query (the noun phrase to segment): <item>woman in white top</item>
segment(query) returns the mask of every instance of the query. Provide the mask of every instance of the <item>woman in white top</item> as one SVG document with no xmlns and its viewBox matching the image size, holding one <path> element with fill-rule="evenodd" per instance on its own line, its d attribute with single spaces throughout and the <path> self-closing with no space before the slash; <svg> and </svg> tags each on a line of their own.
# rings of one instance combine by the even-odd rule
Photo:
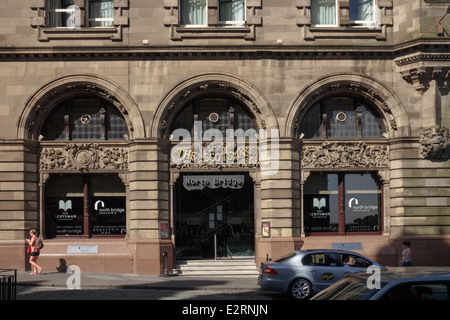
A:
<svg viewBox="0 0 450 320">
<path fill-rule="evenodd" d="M 412 256 L 411 247 L 410 249 L 411 244 L 409 241 L 405 241 L 402 243 L 403 249 L 402 254 L 402 258 L 400 261 L 400 266 L 404 267 L 405 266 L 412 266 Z"/>
</svg>

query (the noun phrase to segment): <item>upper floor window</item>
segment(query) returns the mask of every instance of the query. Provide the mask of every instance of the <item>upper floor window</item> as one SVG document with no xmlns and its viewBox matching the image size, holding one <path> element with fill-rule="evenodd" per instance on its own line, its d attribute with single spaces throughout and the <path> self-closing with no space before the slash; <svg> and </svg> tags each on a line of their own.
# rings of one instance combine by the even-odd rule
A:
<svg viewBox="0 0 450 320">
<path fill-rule="evenodd" d="M 199 25 L 207 25 L 207 0 L 181 0 L 181 24 L 186 26 Z"/>
<path fill-rule="evenodd" d="M 374 0 L 349 0 L 349 12 L 350 20 L 351 24 L 368 27 L 375 26 L 375 13 Z"/>
<path fill-rule="evenodd" d="M 49 0 L 48 13 L 47 23 L 49 27 L 76 27 L 76 12 L 77 8 L 74 4 L 74 0 Z"/>
<path fill-rule="evenodd" d="M 339 26 L 339 17 L 338 13 L 340 8 L 338 0 L 315 0 L 311 2 L 311 24 L 314 26 L 324 27 L 329 26 Z M 349 5 L 348 10 L 349 12 L 350 24 L 356 26 L 371 27 L 375 26 L 375 0 L 349 0 Z"/>
<path fill-rule="evenodd" d="M 89 0 L 89 27 L 112 27 L 114 20 L 114 1 L 108 0 Z"/>
<path fill-rule="evenodd" d="M 224 25 L 241 26 L 245 24 L 245 0 L 219 0 L 219 24 Z"/>
<path fill-rule="evenodd" d="M 335 97 L 331 98 L 323 99 L 308 110 L 302 120 L 300 128 L 300 132 L 305 139 L 312 138 L 378 138 L 382 137 L 383 131 L 382 123 L 379 116 L 367 105 L 362 101 L 346 97 Z"/>
<path fill-rule="evenodd" d="M 121 113 L 114 107 L 108 104 L 102 100 L 89 98 L 80 98 L 77 99 L 65 101 L 48 116 L 41 131 L 41 137 L 45 140 L 124 140 L 128 135 L 128 128 L 125 120 Z"/>
<path fill-rule="evenodd" d="M 186 26 L 205 26 L 209 24 L 208 17 L 208 5 L 207 0 L 182 0 L 180 6 L 181 11 L 181 25 Z M 219 11 L 219 25 L 241 26 L 245 24 L 245 0 L 219 0 L 218 13 Z"/>
<path fill-rule="evenodd" d="M 53 28 L 78 28 L 86 24 L 82 20 L 81 8 L 75 5 L 73 0 L 49 0 L 47 26 Z M 114 1 L 110 0 L 86 0 L 86 8 L 87 12 L 84 16 L 88 17 L 87 20 L 87 25 L 90 27 L 113 27 L 114 17 Z"/>
<path fill-rule="evenodd" d="M 314 26 L 337 26 L 338 17 L 337 16 L 337 0 L 316 0 L 311 3 L 311 24 Z"/>
</svg>

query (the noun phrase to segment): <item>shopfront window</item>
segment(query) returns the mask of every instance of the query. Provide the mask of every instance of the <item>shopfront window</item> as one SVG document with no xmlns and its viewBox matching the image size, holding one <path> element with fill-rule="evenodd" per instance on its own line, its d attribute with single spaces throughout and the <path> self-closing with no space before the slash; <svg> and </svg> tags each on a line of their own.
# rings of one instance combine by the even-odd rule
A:
<svg viewBox="0 0 450 320">
<path fill-rule="evenodd" d="M 304 230 L 306 234 L 317 233 L 333 233 L 344 234 L 362 232 L 381 232 L 381 189 L 380 185 L 372 173 L 320 173 L 312 172 L 306 181 L 303 188 L 304 226 Z"/>
<path fill-rule="evenodd" d="M 46 233 L 48 237 L 69 236 L 124 236 L 126 233 L 126 197 L 124 187 L 119 177 L 114 175 L 100 176 L 81 176 L 55 175 L 50 180 L 46 188 Z"/>
<path fill-rule="evenodd" d="M 344 199 L 345 211 L 345 232 L 375 232 L 380 231 L 381 189 L 379 185 L 371 174 L 344 174 L 344 189 L 345 195 Z"/>
</svg>

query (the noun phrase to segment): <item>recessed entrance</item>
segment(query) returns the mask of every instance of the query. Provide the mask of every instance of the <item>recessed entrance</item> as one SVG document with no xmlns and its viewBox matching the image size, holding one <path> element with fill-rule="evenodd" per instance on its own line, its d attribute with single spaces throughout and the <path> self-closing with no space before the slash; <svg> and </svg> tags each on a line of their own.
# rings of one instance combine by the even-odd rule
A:
<svg viewBox="0 0 450 320">
<path fill-rule="evenodd" d="M 219 259 L 253 257 L 255 248 L 254 229 L 254 183 L 248 174 L 241 173 L 225 174 L 197 174 L 191 173 L 181 175 L 175 186 L 174 199 L 175 241 L 177 258 L 188 259 L 209 259 L 214 258 Z"/>
</svg>

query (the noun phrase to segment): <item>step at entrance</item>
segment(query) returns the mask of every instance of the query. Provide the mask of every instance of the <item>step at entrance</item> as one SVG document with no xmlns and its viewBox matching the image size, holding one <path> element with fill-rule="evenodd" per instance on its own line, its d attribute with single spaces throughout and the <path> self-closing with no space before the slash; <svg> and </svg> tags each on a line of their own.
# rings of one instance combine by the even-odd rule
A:
<svg viewBox="0 0 450 320">
<path fill-rule="evenodd" d="M 249 276 L 257 276 L 259 272 L 254 259 L 226 259 L 222 260 L 177 260 L 175 272 L 183 276 L 234 276 L 238 275 Z"/>
</svg>

